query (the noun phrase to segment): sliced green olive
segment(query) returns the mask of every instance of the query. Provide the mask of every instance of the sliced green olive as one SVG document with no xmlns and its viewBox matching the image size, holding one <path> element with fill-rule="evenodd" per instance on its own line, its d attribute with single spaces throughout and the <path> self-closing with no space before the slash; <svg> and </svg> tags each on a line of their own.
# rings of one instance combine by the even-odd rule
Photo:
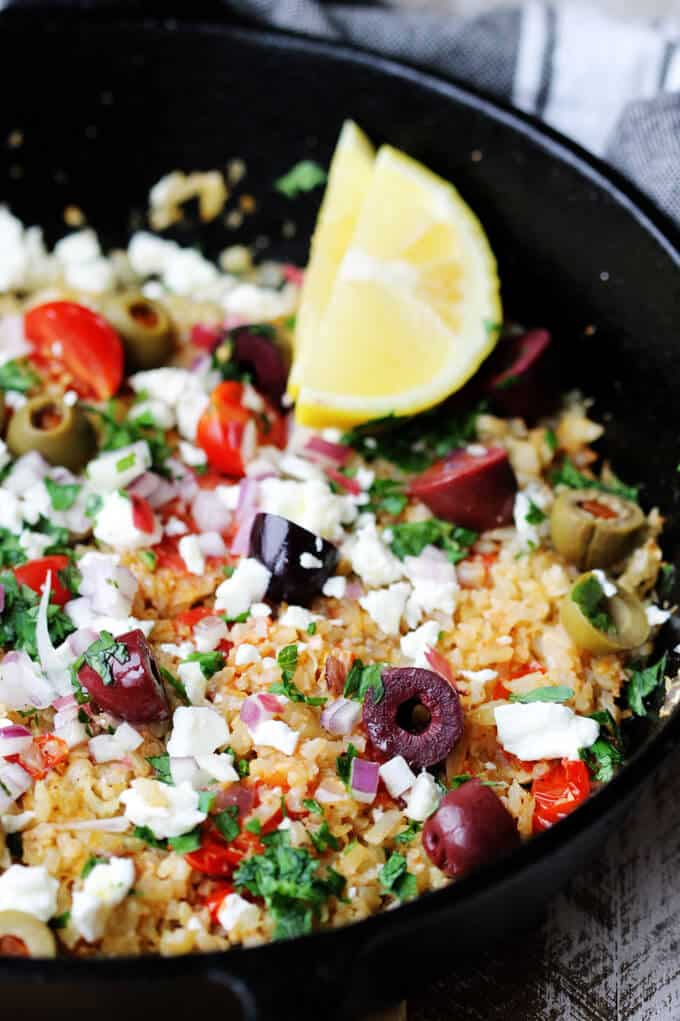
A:
<svg viewBox="0 0 680 1021">
<path fill-rule="evenodd" d="M 36 450 L 51 464 L 64 466 L 75 472 L 79 471 L 95 454 L 97 447 L 96 436 L 93 426 L 83 411 L 78 406 L 65 404 L 63 400 L 44 394 L 30 399 L 12 415 L 7 433 L 7 443 L 12 455 L 17 456 Z"/>
<path fill-rule="evenodd" d="M 558 552 L 571 562 L 583 569 L 606 567 L 623 559 L 643 539 L 645 516 L 638 505 L 615 495 L 585 489 L 564 491 L 555 499 L 551 514 L 551 535 L 553 543 Z"/>
<path fill-rule="evenodd" d="M 48 926 L 31 915 L 20 911 L 7 910 L 0 912 L 0 956 L 16 956 L 36 958 L 54 958 L 56 954 L 56 943 L 54 935 Z"/>
<path fill-rule="evenodd" d="M 649 634 L 649 625 L 643 605 L 635 595 L 623 587 L 617 586 L 615 595 L 606 596 L 595 572 L 587 572 L 579 577 L 563 600 L 560 609 L 561 620 L 572 641 L 579 649 L 598 655 L 627 651 L 636 648 L 645 642 Z"/>
<path fill-rule="evenodd" d="M 173 333 L 171 321 L 165 309 L 159 304 L 136 292 L 128 292 L 112 296 L 107 302 L 104 308 L 104 315 L 120 336 L 124 347 L 127 372 L 138 371 L 160 367 L 166 363 L 173 347 Z"/>
</svg>

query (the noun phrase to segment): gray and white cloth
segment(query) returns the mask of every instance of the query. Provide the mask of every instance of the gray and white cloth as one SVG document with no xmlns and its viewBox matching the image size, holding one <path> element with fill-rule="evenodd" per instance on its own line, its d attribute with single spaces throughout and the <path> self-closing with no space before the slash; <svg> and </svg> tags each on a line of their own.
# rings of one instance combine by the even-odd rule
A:
<svg viewBox="0 0 680 1021">
<path fill-rule="evenodd" d="M 316 0 L 224 0 L 229 8 L 262 24 L 353 45 L 431 69 L 481 87 L 539 117 L 598 156 L 604 157 L 646 191 L 661 208 L 680 222 L 680 21 L 639 21 L 614 19 L 581 2 L 556 7 L 534 0 L 521 7 L 500 9 L 472 17 L 461 17 L 439 10 L 321 3 Z"/>
</svg>

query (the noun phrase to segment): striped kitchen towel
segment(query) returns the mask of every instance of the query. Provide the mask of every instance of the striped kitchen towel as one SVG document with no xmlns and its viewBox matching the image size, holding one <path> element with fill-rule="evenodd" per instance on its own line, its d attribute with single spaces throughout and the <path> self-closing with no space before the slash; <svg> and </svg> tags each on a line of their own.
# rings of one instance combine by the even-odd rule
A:
<svg viewBox="0 0 680 1021">
<path fill-rule="evenodd" d="M 597 155 L 605 157 L 646 191 L 664 210 L 680 221 L 680 21 L 628 21 L 612 18 L 581 2 L 554 7 L 534 0 L 519 8 L 505 8 L 466 18 L 444 12 L 381 6 L 355 6 L 351 3 L 320 4 L 317 0 L 224 0 L 234 10 L 267 25 L 351 44 L 446 73 L 485 89 L 538 116 Z"/>
</svg>

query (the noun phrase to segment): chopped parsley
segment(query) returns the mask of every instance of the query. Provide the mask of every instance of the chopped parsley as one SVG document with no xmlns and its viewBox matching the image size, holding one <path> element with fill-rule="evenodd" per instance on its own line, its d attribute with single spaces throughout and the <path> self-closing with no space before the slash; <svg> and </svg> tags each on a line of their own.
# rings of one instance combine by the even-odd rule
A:
<svg viewBox="0 0 680 1021">
<path fill-rule="evenodd" d="M 417 886 L 416 877 L 408 872 L 406 858 L 398 852 L 392 852 L 379 873 L 379 881 L 384 890 L 402 901 L 410 899 L 417 894 Z"/>
<path fill-rule="evenodd" d="M 84 880 L 93 870 L 98 864 L 103 864 L 108 862 L 108 858 L 93 855 L 88 858 L 83 867 L 80 874 Z"/>
<path fill-rule="evenodd" d="M 168 670 L 160 665 L 159 669 L 162 679 L 172 688 L 180 699 L 188 705 L 190 702 L 186 689 L 183 683 Z"/>
<path fill-rule="evenodd" d="M 323 697 L 314 697 L 306 696 L 295 684 L 293 680 L 297 668 L 298 658 L 298 649 L 296 644 L 292 644 L 281 649 L 277 656 L 277 662 L 281 670 L 282 680 L 271 685 L 269 690 L 273 693 L 286 695 L 293 702 L 305 703 L 311 706 L 324 706 L 327 700 Z"/>
<path fill-rule="evenodd" d="M 201 845 L 201 831 L 197 826 L 194 830 L 176 837 L 170 837 L 167 841 L 167 846 L 178 854 L 186 854 L 200 849 Z"/>
<path fill-rule="evenodd" d="M 60 484 L 49 478 L 44 478 L 44 484 L 50 497 L 52 508 L 57 511 L 65 511 L 70 509 L 75 502 L 82 488 L 81 484 Z"/>
<path fill-rule="evenodd" d="M 147 757 L 147 761 L 153 769 L 155 774 L 155 779 L 169 785 L 174 785 L 170 768 L 170 757 L 166 754 Z"/>
<path fill-rule="evenodd" d="M 225 658 L 223 654 L 217 651 L 209 652 L 193 652 L 189 654 L 184 662 L 196 662 L 198 663 L 205 678 L 209 679 L 215 674 L 224 668 L 225 664 Z"/>
<path fill-rule="evenodd" d="M 375 479 L 369 490 L 370 501 L 364 509 L 376 513 L 385 513 L 395 517 L 399 516 L 404 510 L 408 502 L 403 483 L 394 479 Z"/>
<path fill-rule="evenodd" d="M 149 827 L 143 826 L 135 826 L 132 833 L 133 837 L 142 841 L 153 848 L 167 850 L 167 840 L 157 838 Z"/>
<path fill-rule="evenodd" d="M 513 693 L 509 695 L 509 701 L 518 703 L 551 702 L 555 703 L 569 701 L 574 695 L 574 690 L 567 686 L 557 685 L 537 688 L 525 693 Z"/>
<path fill-rule="evenodd" d="M 206 813 L 210 812 L 216 797 L 216 792 L 212 791 L 201 791 L 199 794 L 199 799 L 198 806 L 199 810 Z"/>
<path fill-rule="evenodd" d="M 242 862 L 233 878 L 237 888 L 248 890 L 253 896 L 262 898 L 275 923 L 274 939 L 292 938 L 311 931 L 329 897 L 339 897 L 344 890 L 345 880 L 331 868 L 323 878 L 318 872 L 318 862 L 307 849 L 291 847 L 287 831 L 276 831 L 261 838 L 266 847 L 263 853 L 254 855 Z"/>
<path fill-rule="evenodd" d="M 218 813 L 212 817 L 212 821 L 227 842 L 233 841 L 238 835 L 240 831 L 239 818 L 239 810 L 237 805 L 232 805 L 227 807 L 224 811 Z"/>
<path fill-rule="evenodd" d="M 548 427 L 545 431 L 545 441 L 550 451 L 553 453 L 557 450 L 558 442 L 556 434 L 554 430 Z"/>
<path fill-rule="evenodd" d="M 238 615 L 233 617 L 229 617 L 225 615 L 223 617 L 226 623 L 230 624 L 239 623 L 243 623 L 247 621 L 250 615 L 250 611 L 249 609 Z"/>
<path fill-rule="evenodd" d="M 525 520 L 528 524 L 535 525 L 541 524 L 548 517 L 540 507 L 530 500 L 529 503 L 529 509 L 525 516 Z"/>
<path fill-rule="evenodd" d="M 349 788 L 352 768 L 352 760 L 358 756 L 358 751 L 354 745 L 350 742 L 346 751 L 336 758 L 336 771 L 338 776 L 343 782 L 347 788 Z"/>
<path fill-rule="evenodd" d="M 328 822 L 324 819 L 318 829 L 314 831 L 308 831 L 311 840 L 318 853 L 323 853 L 330 848 L 335 851 L 339 850 L 341 846 L 340 842 L 331 831 L 329 827 Z"/>
<path fill-rule="evenodd" d="M 517 385 L 523 378 L 522 374 L 510 374 L 499 379 L 494 383 L 493 388 L 498 391 L 510 389 Z"/>
<path fill-rule="evenodd" d="M 594 489 L 599 491 L 616 495 L 633 502 L 638 502 L 638 488 L 629 486 L 612 476 L 612 481 L 606 484 L 590 477 L 580 472 L 569 458 L 565 458 L 563 464 L 552 473 L 551 480 L 554 486 L 560 484 L 576 489 Z"/>
<path fill-rule="evenodd" d="M 135 466 L 136 459 L 134 451 L 132 451 L 115 462 L 116 473 L 122 473 Z"/>
<path fill-rule="evenodd" d="M 303 805 L 310 813 L 323 816 L 323 809 L 319 802 L 315 799 L 303 799 Z"/>
<path fill-rule="evenodd" d="M 634 669 L 626 686 L 625 693 L 628 705 L 634 714 L 641 717 L 648 715 L 648 710 L 643 701 L 663 685 L 667 658 L 665 653 L 658 662 L 652 665 L 645 667 L 638 666 Z"/>
<path fill-rule="evenodd" d="M 624 757 L 622 738 L 620 731 L 613 717 L 609 711 L 599 711 L 590 716 L 600 724 L 600 735 L 593 745 L 580 751 L 580 757 L 587 765 L 594 779 L 603 783 L 611 780 L 619 766 L 623 763 Z"/>
<path fill-rule="evenodd" d="M 99 638 L 94 641 L 83 654 L 72 666 L 72 670 L 77 674 L 83 665 L 87 665 L 99 675 L 104 685 L 111 685 L 115 680 L 112 670 L 114 662 L 121 665 L 129 661 L 130 653 L 127 647 L 122 643 L 116 640 L 110 632 L 103 630 Z"/>
<path fill-rule="evenodd" d="M 141 440 L 147 441 L 150 450 L 153 470 L 165 476 L 168 474 L 166 463 L 172 452 L 167 442 L 165 431 L 158 428 L 150 415 L 144 413 L 133 420 L 127 418 L 121 421 L 121 407 L 116 400 L 110 400 L 104 409 L 88 405 L 84 409 L 99 417 L 101 434 L 100 445 L 102 452 L 121 449 Z M 124 456 L 118 464 L 128 459 Z M 124 467 L 117 470 L 123 471 Z"/>
<path fill-rule="evenodd" d="M 411 821 L 408 826 L 394 837 L 394 842 L 398 844 L 406 844 L 413 841 L 422 828 L 422 824 L 415 821 Z"/>
<path fill-rule="evenodd" d="M 4 391 L 15 391 L 21 393 L 25 393 L 37 386 L 40 381 L 38 376 L 27 362 L 12 359 L 0 366 L 0 389 Z"/>
<path fill-rule="evenodd" d="M 384 665 L 378 663 L 365 666 L 361 660 L 356 659 L 347 674 L 343 694 L 344 698 L 352 698 L 363 702 L 369 690 L 373 692 L 373 702 L 377 705 L 382 699 L 384 695 L 384 687 L 381 676 Z"/>
<path fill-rule="evenodd" d="M 369 462 L 379 458 L 389 461 L 408 473 L 420 472 L 453 450 L 476 440 L 476 418 L 483 409 L 483 404 L 469 411 L 457 416 L 449 414 L 440 407 L 414 416 L 404 417 L 390 416 L 370 421 L 345 433 L 342 438 L 343 443 L 352 447 Z"/>
<path fill-rule="evenodd" d="M 571 591 L 571 600 L 577 604 L 584 616 L 592 625 L 596 629 L 604 633 L 616 633 L 616 626 L 607 608 L 605 594 L 596 576 L 591 573 L 574 585 Z"/>
<path fill-rule="evenodd" d="M 11 571 L 1 571 L 0 576 L 0 584 L 4 588 L 5 604 L 0 620 L 0 646 L 26 651 L 32 659 L 37 660 L 36 627 L 40 596 L 28 587 L 19 583 Z M 47 620 L 50 637 L 55 646 L 60 645 L 74 630 L 73 624 L 60 607 L 51 602 L 47 609 Z"/>
<path fill-rule="evenodd" d="M 666 600 L 670 598 L 676 583 L 677 578 L 677 574 L 675 566 L 671 564 L 662 564 L 660 568 L 660 576 L 657 585 L 657 591 L 659 600 Z"/>
<path fill-rule="evenodd" d="M 12 567 L 17 566 L 27 561 L 26 551 L 21 544 L 19 535 L 15 535 L 5 528 L 0 528 L 0 566 L 5 567 Z"/>
<path fill-rule="evenodd" d="M 316 634 L 317 626 L 316 622 L 312 621 L 308 625 L 306 630 L 308 635 L 312 636 Z"/>
<path fill-rule="evenodd" d="M 262 824 L 260 818 L 255 817 L 247 821 L 244 828 L 249 832 L 257 836 L 261 835 L 262 829 Z"/>
<path fill-rule="evenodd" d="M 402 560 L 407 556 L 419 556 L 427 545 L 433 545 L 443 550 L 453 565 L 464 559 L 477 538 L 476 532 L 433 517 L 420 522 L 412 522 L 397 524 L 390 528 L 393 534 L 390 544 L 393 553 Z"/>
<path fill-rule="evenodd" d="M 302 160 L 293 166 L 287 173 L 276 180 L 275 185 L 276 190 L 291 200 L 300 194 L 308 192 L 325 183 L 327 179 L 327 173 L 319 164 L 311 160 Z"/>
<path fill-rule="evenodd" d="M 57 930 L 66 928 L 69 923 L 71 916 L 70 910 L 66 911 L 53 917 L 49 923 L 50 927 Z"/>
<path fill-rule="evenodd" d="M 154 572 L 157 566 L 157 556 L 152 550 L 141 550 L 138 555 L 143 564 L 149 571 Z"/>
<path fill-rule="evenodd" d="M 250 771 L 250 765 L 248 760 L 244 758 L 238 758 L 232 747 L 228 747 L 225 753 L 232 756 L 234 768 L 241 778 L 248 776 Z"/>
</svg>

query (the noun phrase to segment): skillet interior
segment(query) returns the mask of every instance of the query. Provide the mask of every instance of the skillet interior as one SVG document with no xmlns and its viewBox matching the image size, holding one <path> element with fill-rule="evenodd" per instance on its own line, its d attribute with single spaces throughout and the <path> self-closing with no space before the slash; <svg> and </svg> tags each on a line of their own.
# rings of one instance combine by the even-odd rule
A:
<svg viewBox="0 0 680 1021">
<path fill-rule="evenodd" d="M 606 447 L 622 477 L 643 484 L 643 502 L 670 511 L 667 550 L 677 560 L 679 499 L 675 479 L 680 363 L 675 355 L 680 304 L 680 259 L 659 216 L 635 206 L 625 186 L 608 182 L 596 166 L 546 132 L 468 92 L 393 65 L 324 46 L 215 26 L 133 25 L 89 18 L 87 23 L 60 13 L 35 34 L 35 15 L 5 14 L 0 37 L 0 82 L 6 101 L 0 110 L 0 140 L 18 127 L 26 140 L 20 150 L 5 149 L 0 174 L 1 197 L 27 222 L 45 224 L 52 239 L 63 232 L 62 209 L 71 202 L 82 207 L 107 244 L 123 243 L 130 225 L 130 209 L 142 210 L 149 186 L 170 168 L 209 169 L 239 155 L 248 161 L 247 190 L 262 201 L 242 238 L 269 237 L 272 256 L 303 260 L 317 204 L 307 198 L 291 203 L 271 191 L 272 181 L 305 155 L 327 164 L 342 118 L 352 115 L 376 141 L 390 140 L 454 181 L 484 221 L 499 260 L 507 314 L 531 325 L 548 325 L 558 337 L 564 388 L 576 385 L 597 398 L 597 412 L 609 419 Z M 116 1007 L 124 1006 L 125 988 L 153 989 L 157 1009 L 159 978 L 198 976 L 229 985 L 260 1016 L 306 1015 L 394 997 L 538 911 L 542 903 L 595 847 L 635 784 L 644 778 L 678 732 L 677 718 L 645 735 L 635 760 L 608 788 L 568 820 L 518 853 L 509 864 L 499 863 L 456 886 L 349 929 L 222 957 L 102 962 L 83 967 L 82 962 L 12 962 L 0 964 L 0 977 L 16 982 L 32 979 L 69 983 L 69 1003 L 101 1004 L 102 982 L 116 983 Z M 225 245 L 225 231 L 214 225 L 201 232 L 201 241 L 214 253 Z M 281 223 L 291 217 L 298 225 L 296 238 L 283 241 Z M 186 242 L 195 236 L 188 225 L 175 236 Z"/>
</svg>

